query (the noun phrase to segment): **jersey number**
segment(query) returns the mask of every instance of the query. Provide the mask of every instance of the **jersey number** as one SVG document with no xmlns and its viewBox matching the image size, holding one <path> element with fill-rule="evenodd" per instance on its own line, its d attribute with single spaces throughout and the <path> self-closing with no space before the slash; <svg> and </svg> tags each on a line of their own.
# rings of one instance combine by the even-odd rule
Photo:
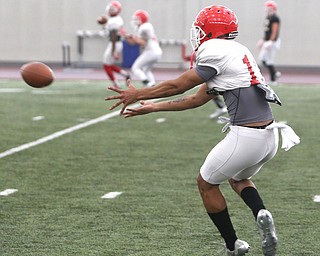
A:
<svg viewBox="0 0 320 256">
<path fill-rule="evenodd" d="M 243 63 L 248 67 L 248 70 L 251 76 L 251 82 L 250 80 L 251 85 L 261 84 L 260 83 L 259 81 L 258 81 L 256 76 L 252 68 L 252 66 L 246 54 L 243 59 Z"/>
</svg>

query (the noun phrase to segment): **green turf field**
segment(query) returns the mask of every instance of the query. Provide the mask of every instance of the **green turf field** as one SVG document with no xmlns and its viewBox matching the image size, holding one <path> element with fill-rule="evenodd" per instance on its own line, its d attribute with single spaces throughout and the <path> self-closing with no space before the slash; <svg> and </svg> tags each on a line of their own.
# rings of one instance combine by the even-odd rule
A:
<svg viewBox="0 0 320 256">
<path fill-rule="evenodd" d="M 145 256 L 222 256 L 223 242 L 204 210 L 196 185 L 198 171 L 207 153 L 224 136 L 220 131 L 223 126 L 208 118 L 216 105 L 209 103 L 201 108 L 182 112 L 167 112 L 126 119 L 117 116 L 10 155 L 0 158 L 0 191 L 10 188 L 19 190 L 8 196 L 0 196 L 0 256 L 63 256 L 67 255 L 88 256 Z M 283 102 L 283 106 L 272 105 L 277 121 L 286 120 L 301 138 L 301 144 L 287 152 L 280 150 L 275 158 L 254 179 L 267 206 L 274 216 L 279 240 L 279 256 L 319 255 L 320 249 L 320 204 L 313 201 L 314 195 L 320 195 L 319 141 L 319 113 L 320 87 L 312 85 L 281 85 L 274 88 Z M 0 153 L 110 113 L 108 109 L 112 102 L 104 102 L 104 97 L 112 92 L 106 92 L 105 82 L 58 81 L 44 89 L 32 89 L 19 81 L 0 80 Z M 221 186 L 227 199 L 230 213 L 239 237 L 251 244 L 250 256 L 262 255 L 257 231 L 251 212 L 231 190 L 226 183 Z M 114 199 L 101 199 L 104 194 L 116 191 L 124 193 Z M 19 88 L 21 92 L 5 92 L 4 88 Z M 165 122 L 157 123 L 156 118 L 166 118 Z M 40 117 L 44 118 L 34 122 L 33 117 Z"/>
</svg>

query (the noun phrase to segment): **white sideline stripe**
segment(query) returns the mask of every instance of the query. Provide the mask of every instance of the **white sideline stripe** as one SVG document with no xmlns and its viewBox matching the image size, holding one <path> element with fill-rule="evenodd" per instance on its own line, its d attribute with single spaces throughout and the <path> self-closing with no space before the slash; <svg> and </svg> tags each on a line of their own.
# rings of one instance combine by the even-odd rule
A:
<svg viewBox="0 0 320 256">
<path fill-rule="evenodd" d="M 106 199 L 113 199 L 117 197 L 123 193 L 124 192 L 110 192 L 108 193 L 103 195 L 101 198 Z"/>
<path fill-rule="evenodd" d="M 30 148 L 44 143 L 62 136 L 66 134 L 71 133 L 73 132 L 97 123 L 102 122 L 115 116 L 119 116 L 120 114 L 120 110 L 113 112 L 99 117 L 80 124 L 71 127 L 54 133 L 52 134 L 39 139 L 19 146 L 5 151 L 1 153 L 0 154 L 0 159 L 5 157 L 16 153 Z M 140 105 L 141 104 L 135 104 L 130 107 L 136 107 Z M 152 100 L 154 101 L 158 101 L 161 99 L 155 99 L 157 100 Z"/>
<path fill-rule="evenodd" d="M 0 192 L 0 196 L 7 196 L 14 193 L 18 191 L 17 189 L 7 189 L 5 190 Z"/>
</svg>

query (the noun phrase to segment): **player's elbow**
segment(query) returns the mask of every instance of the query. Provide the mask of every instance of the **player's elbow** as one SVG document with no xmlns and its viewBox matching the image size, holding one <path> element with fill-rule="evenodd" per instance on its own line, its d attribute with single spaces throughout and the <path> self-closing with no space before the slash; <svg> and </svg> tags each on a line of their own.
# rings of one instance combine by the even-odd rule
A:
<svg viewBox="0 0 320 256">
<path fill-rule="evenodd" d="M 176 91 L 176 94 L 181 94 L 187 91 L 187 89 L 186 89 L 182 86 L 176 86 L 172 89 Z"/>
</svg>

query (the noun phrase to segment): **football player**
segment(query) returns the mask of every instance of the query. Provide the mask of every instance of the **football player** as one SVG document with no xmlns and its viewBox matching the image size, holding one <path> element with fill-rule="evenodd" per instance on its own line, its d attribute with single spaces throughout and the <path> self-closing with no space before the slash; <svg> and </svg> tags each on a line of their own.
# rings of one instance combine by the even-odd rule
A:
<svg viewBox="0 0 320 256">
<path fill-rule="evenodd" d="M 154 29 L 153 25 L 149 21 L 149 15 L 147 11 L 142 10 L 138 10 L 133 13 L 132 19 L 132 24 L 135 29 L 136 35 L 125 35 L 125 38 L 129 44 L 137 44 L 141 46 L 141 52 L 138 58 L 134 62 L 132 66 L 131 70 L 134 76 L 141 80 L 144 86 L 150 87 L 156 84 L 152 69 L 155 63 L 159 61 L 162 55 L 162 50 L 159 45 Z"/>
<path fill-rule="evenodd" d="M 123 104 L 121 114 L 125 117 L 131 117 L 159 111 L 180 111 L 198 107 L 210 101 L 218 95 L 222 95 L 226 104 L 230 120 L 223 130 L 228 132 L 223 140 L 218 143 L 209 153 L 200 169 L 197 181 L 200 194 L 207 213 L 224 240 L 226 247 L 226 255 L 231 256 L 245 255 L 249 250 L 249 244 L 245 241 L 239 239 L 230 218 L 225 198 L 219 187 L 221 183 L 228 181 L 232 188 L 243 200 L 246 205 L 251 209 L 260 232 L 263 254 L 269 256 L 276 255 L 277 244 L 278 240 L 272 215 L 267 209 L 252 179 L 261 169 L 263 165 L 274 157 L 277 151 L 279 138 L 278 130 L 281 130 L 283 149 L 288 150 L 294 145 L 299 143 L 300 139 L 288 125 L 274 122 L 270 101 L 282 105 L 279 99 L 270 86 L 266 85 L 265 81 L 251 52 L 243 45 L 234 40 L 238 33 L 238 20 L 236 14 L 228 8 L 223 6 L 208 6 L 201 10 L 196 17 L 191 30 L 191 41 L 195 54 L 195 67 L 181 74 L 178 78 L 161 82 L 153 87 L 136 89 L 128 79 L 128 90 L 122 90 L 112 87 L 108 88 L 118 94 L 106 98 L 106 100 L 119 99 L 110 109 Z M 180 94 L 199 85 L 201 85 L 195 94 L 178 99 L 159 102 L 149 102 L 145 100 L 171 96 Z M 127 108 L 128 105 L 138 101 L 142 104 L 139 108 Z M 202 135 L 207 137 L 207 132 Z"/>
<path fill-rule="evenodd" d="M 108 44 L 103 56 L 103 67 L 106 73 L 112 82 L 114 86 L 119 87 L 119 84 L 115 77 L 114 72 L 119 73 L 127 79 L 129 78 L 129 73 L 115 64 L 116 62 L 120 60 L 123 47 L 122 39 L 120 34 L 120 30 L 123 29 L 123 25 L 124 23 L 122 17 L 119 15 L 121 11 L 121 3 L 117 1 L 111 1 L 106 7 L 106 16 L 107 14 L 106 23 L 103 27 L 108 35 Z"/>
<path fill-rule="evenodd" d="M 260 52 L 259 57 L 262 63 L 268 70 L 270 77 L 270 85 L 277 85 L 277 80 L 281 75 L 280 71 L 276 71 L 274 64 L 276 52 L 280 47 L 280 36 L 279 38 L 280 30 L 280 19 L 277 13 L 277 6 L 276 2 L 272 1 L 265 1 L 266 15 L 267 13 L 265 20 L 264 35 L 263 39 L 259 40 L 258 45 Z"/>
</svg>

